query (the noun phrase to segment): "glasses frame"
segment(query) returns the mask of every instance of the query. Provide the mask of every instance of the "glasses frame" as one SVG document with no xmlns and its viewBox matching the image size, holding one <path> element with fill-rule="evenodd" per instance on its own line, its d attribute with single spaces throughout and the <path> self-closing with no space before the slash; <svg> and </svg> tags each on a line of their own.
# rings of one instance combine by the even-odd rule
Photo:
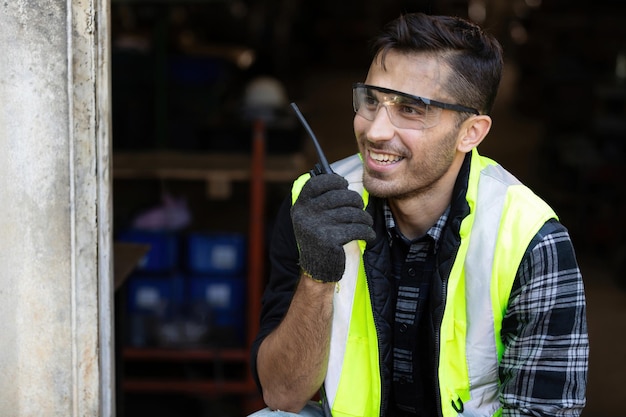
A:
<svg viewBox="0 0 626 417">
<path fill-rule="evenodd" d="M 405 93 L 391 89 L 371 85 L 363 83 L 353 83 L 353 96 L 354 98 L 354 90 L 358 88 L 365 88 L 374 90 L 386 94 L 391 94 L 400 96 L 411 100 L 423 102 L 425 104 L 443 109 L 466 113 L 471 113 L 478 116 L 481 113 L 476 109 L 457 104 L 451 104 Z M 353 99 L 353 108 L 356 114 L 358 113 L 356 107 Z"/>
</svg>

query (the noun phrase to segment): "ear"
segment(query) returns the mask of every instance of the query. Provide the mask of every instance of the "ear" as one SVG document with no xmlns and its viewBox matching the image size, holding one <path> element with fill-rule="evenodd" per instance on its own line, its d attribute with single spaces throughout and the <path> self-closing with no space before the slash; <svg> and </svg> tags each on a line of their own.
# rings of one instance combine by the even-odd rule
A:
<svg viewBox="0 0 626 417">
<path fill-rule="evenodd" d="M 459 152 L 467 153 L 479 145 L 489 132 L 492 124 L 492 119 L 487 115 L 475 115 L 465 120 L 462 124 L 460 130 L 459 128 L 460 137 L 457 148 Z"/>
</svg>

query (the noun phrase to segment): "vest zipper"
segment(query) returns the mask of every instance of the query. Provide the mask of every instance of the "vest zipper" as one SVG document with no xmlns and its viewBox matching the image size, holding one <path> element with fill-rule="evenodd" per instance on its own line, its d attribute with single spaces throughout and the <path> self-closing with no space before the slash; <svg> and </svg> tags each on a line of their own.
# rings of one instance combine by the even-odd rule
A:
<svg viewBox="0 0 626 417">
<path fill-rule="evenodd" d="M 447 286 L 449 278 L 457 256 L 460 243 L 458 244 L 451 257 L 452 262 L 442 283 L 442 304 L 441 313 L 438 315 L 435 328 L 435 372 L 436 390 L 435 388 L 436 403 L 440 405 L 437 408 L 438 416 L 443 417 L 443 409 L 444 405 L 442 401 L 440 389 L 439 374 L 440 345 L 441 341 L 441 325 L 446 306 L 447 298 Z"/>
<path fill-rule="evenodd" d="M 385 381 L 382 373 L 383 371 L 383 359 L 380 347 L 380 328 L 375 314 L 372 314 L 377 337 L 379 368 L 379 376 L 381 384 L 381 401 L 379 409 L 379 417 L 383 417 L 383 412 L 386 408 L 386 402 L 388 395 L 387 390 L 385 386 Z M 372 299 L 372 295 L 369 275 L 364 264 L 364 272 L 366 279 L 366 283 L 368 292 L 370 299 L 370 304 L 373 308 L 374 304 Z M 363 254 L 363 262 L 365 262 L 365 251 Z"/>
<path fill-rule="evenodd" d="M 436 402 L 439 406 L 437 408 L 438 413 L 439 417 L 443 417 L 443 405 L 440 392 L 439 371 L 440 347 L 440 328 L 443 314 L 441 314 L 440 317 L 437 317 L 437 325 L 435 329 L 435 375 L 436 387 L 435 392 Z M 447 278 L 442 284 L 442 292 L 443 297 L 442 301 L 444 304 L 442 311 L 445 309 L 445 299 L 447 287 Z"/>
</svg>

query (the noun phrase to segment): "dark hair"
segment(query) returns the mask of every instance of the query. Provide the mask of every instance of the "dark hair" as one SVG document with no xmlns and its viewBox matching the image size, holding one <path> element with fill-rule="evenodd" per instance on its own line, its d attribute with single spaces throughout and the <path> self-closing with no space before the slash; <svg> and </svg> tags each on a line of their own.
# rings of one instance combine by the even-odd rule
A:
<svg viewBox="0 0 626 417">
<path fill-rule="evenodd" d="M 403 53 L 428 53 L 441 57 L 451 70 L 451 75 L 445 88 L 450 95 L 462 105 L 478 109 L 482 113 L 489 113 L 492 108 L 501 78 L 503 63 L 502 48 L 496 38 L 482 30 L 479 26 L 458 17 L 446 16 L 433 16 L 420 13 L 403 15 L 387 24 L 380 35 L 373 40 L 372 47 L 375 60 L 378 56 L 384 69 L 386 54 L 391 50 Z"/>
</svg>

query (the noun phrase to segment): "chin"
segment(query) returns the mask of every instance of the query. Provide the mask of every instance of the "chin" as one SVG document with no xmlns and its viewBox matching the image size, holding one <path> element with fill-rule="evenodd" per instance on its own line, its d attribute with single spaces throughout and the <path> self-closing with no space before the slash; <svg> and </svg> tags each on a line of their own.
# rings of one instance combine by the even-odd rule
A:
<svg viewBox="0 0 626 417">
<path fill-rule="evenodd" d="M 365 174 L 363 181 L 363 185 L 370 195 L 380 198 L 388 198 L 393 197 L 396 193 L 394 189 L 392 184 L 388 181 Z"/>
</svg>

